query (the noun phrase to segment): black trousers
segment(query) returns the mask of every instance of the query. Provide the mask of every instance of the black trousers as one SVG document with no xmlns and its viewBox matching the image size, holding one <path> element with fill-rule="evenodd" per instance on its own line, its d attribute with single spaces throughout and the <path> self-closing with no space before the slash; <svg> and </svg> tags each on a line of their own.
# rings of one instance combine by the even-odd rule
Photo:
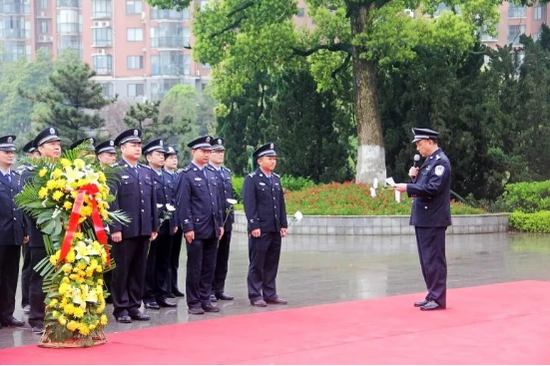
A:
<svg viewBox="0 0 550 366">
<path fill-rule="evenodd" d="M 190 309 L 203 306 L 210 304 L 210 298 L 216 260 L 217 244 L 217 238 L 210 239 L 195 239 L 190 245 L 186 240 L 187 254 L 187 270 L 186 287 L 187 303 Z"/>
<path fill-rule="evenodd" d="M 43 281 L 43 277 L 33 269 L 41 260 L 47 256 L 47 253 L 44 247 L 30 247 L 31 269 L 30 284 L 29 291 L 30 305 L 31 307 L 28 321 L 31 327 L 42 327 L 44 323 L 45 311 L 45 294 L 42 287 Z"/>
<path fill-rule="evenodd" d="M 180 257 L 181 250 L 183 237 L 183 232 L 181 228 L 178 228 L 178 231 L 174 234 L 173 238 L 172 247 L 170 258 L 170 275 L 171 291 L 175 292 L 179 291 L 178 282 L 178 272 Z"/>
<path fill-rule="evenodd" d="M 2 245 L 0 248 L 0 323 L 8 323 L 12 318 L 16 302 L 15 298 L 19 272 L 19 264 L 21 249 L 19 245 Z"/>
<path fill-rule="evenodd" d="M 212 294 L 223 294 L 228 270 L 228 263 L 230 251 L 231 231 L 225 232 L 220 241 L 217 250 L 216 263 L 213 282 L 212 287 Z"/>
<path fill-rule="evenodd" d="M 30 281 L 32 270 L 31 262 L 30 247 L 28 243 L 22 245 L 23 264 L 21 274 L 21 283 L 22 295 L 21 306 L 24 307 L 30 304 L 30 289 L 29 291 L 30 285 Z"/>
<path fill-rule="evenodd" d="M 277 298 L 276 283 L 276 278 L 278 270 L 281 248 L 281 234 L 278 232 L 262 232 L 259 238 L 249 236 L 249 268 L 247 280 L 248 286 L 248 296 L 251 301 L 256 301 L 262 299 L 273 299 Z"/>
<path fill-rule="evenodd" d="M 111 286 L 113 305 L 114 309 L 113 314 L 116 317 L 127 315 L 133 315 L 139 312 L 141 305 L 144 288 L 147 254 L 149 247 L 149 237 L 135 237 L 121 240 L 119 243 L 113 243 L 113 256 L 117 265 L 112 274 Z"/>
<path fill-rule="evenodd" d="M 415 231 L 422 273 L 424 278 L 428 293 L 426 297 L 427 300 L 435 300 L 440 306 L 446 306 L 446 291 L 447 269 L 445 250 L 445 237 L 446 227 L 415 227 Z"/>
<path fill-rule="evenodd" d="M 163 224 L 158 236 L 156 240 L 151 243 L 147 260 L 145 284 L 145 290 L 143 298 L 144 302 L 160 301 L 165 300 L 171 291 L 170 272 L 170 259 L 172 248 L 172 237 L 170 233 L 169 221 L 167 219 Z"/>
</svg>

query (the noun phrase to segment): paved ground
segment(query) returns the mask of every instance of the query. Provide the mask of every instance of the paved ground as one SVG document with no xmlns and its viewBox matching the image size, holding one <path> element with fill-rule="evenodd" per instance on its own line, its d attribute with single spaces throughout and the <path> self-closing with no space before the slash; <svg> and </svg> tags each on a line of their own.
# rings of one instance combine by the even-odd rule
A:
<svg viewBox="0 0 550 366">
<path fill-rule="evenodd" d="M 151 321 L 128 324 L 116 324 L 110 313 L 113 309 L 108 305 L 110 320 L 107 329 L 109 333 L 160 325 L 204 320 L 212 318 L 267 311 L 291 307 L 298 307 L 420 292 L 424 290 L 413 236 L 291 236 L 284 241 L 278 280 L 278 291 L 281 297 L 289 301 L 289 306 L 271 306 L 262 309 L 249 306 L 246 289 L 246 276 L 248 263 L 246 237 L 237 233 L 233 239 L 227 292 L 235 297 L 235 301 L 218 303 L 222 308 L 221 313 L 198 316 L 188 316 L 185 298 L 178 300 L 179 307 L 175 309 L 147 310 L 151 317 Z M 448 284 L 450 288 L 465 287 L 528 279 L 550 281 L 550 236 L 494 234 L 456 235 L 447 237 L 447 256 L 449 267 Z M 36 343 L 38 339 L 28 327 L 22 328 L 0 328 L 0 348 L 4 348 Z M 184 288 L 186 252 L 181 257 L 180 278 L 180 288 Z M 25 319 L 19 306 L 14 316 Z M 18 293 L 18 305 L 21 301 Z"/>
</svg>

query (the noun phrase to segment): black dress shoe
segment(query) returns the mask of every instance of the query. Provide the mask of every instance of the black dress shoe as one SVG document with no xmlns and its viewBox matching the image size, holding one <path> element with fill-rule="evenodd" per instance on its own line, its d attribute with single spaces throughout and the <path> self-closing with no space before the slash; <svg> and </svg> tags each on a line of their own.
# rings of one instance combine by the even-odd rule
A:
<svg viewBox="0 0 550 366">
<path fill-rule="evenodd" d="M 10 318 L 12 319 L 9 319 L 6 321 L 1 322 L 1 325 L 7 327 L 19 327 L 24 326 L 25 322 L 17 319 L 13 317 Z"/>
<path fill-rule="evenodd" d="M 271 304 L 275 304 L 284 305 L 288 304 L 288 301 L 284 300 L 280 298 L 276 298 L 272 299 L 265 299 L 266 303 Z"/>
<path fill-rule="evenodd" d="M 210 304 L 202 306 L 202 309 L 206 312 L 219 312 L 220 310 L 220 308 L 214 305 Z"/>
<path fill-rule="evenodd" d="M 140 312 L 136 312 L 138 313 L 131 314 L 130 317 L 133 320 L 142 321 L 146 321 L 150 320 L 150 316 L 142 313 Z"/>
<path fill-rule="evenodd" d="M 157 303 L 159 305 L 162 307 L 177 307 L 177 303 L 172 302 L 168 301 L 165 299 L 161 300 L 158 300 Z"/>
<path fill-rule="evenodd" d="M 175 298 L 175 295 L 173 293 L 169 293 L 165 295 L 167 296 L 165 297 L 170 298 Z"/>
<path fill-rule="evenodd" d="M 32 332 L 36 335 L 42 335 L 44 332 L 44 327 L 42 326 L 34 326 L 36 327 L 32 327 Z"/>
<path fill-rule="evenodd" d="M 177 297 L 184 297 L 185 295 L 176 288 L 172 290 L 172 294 L 173 294 Z"/>
<path fill-rule="evenodd" d="M 121 315 L 123 316 L 116 317 L 116 321 L 120 323 L 132 323 L 132 318 L 128 315 Z"/>
<path fill-rule="evenodd" d="M 221 300 L 229 301 L 234 300 L 234 297 L 231 296 L 224 293 L 218 293 L 214 296 L 218 299 Z"/>
<path fill-rule="evenodd" d="M 446 306 L 439 305 L 437 302 L 432 300 L 433 301 L 430 301 L 426 304 L 420 307 L 420 310 L 424 311 L 437 310 L 442 310 L 446 308 Z"/>
<path fill-rule="evenodd" d="M 267 303 L 263 300 L 262 299 L 254 301 L 250 300 L 250 302 L 252 306 L 261 307 L 266 307 L 267 305 Z"/>
<path fill-rule="evenodd" d="M 152 302 L 145 302 L 144 305 L 145 308 L 150 309 L 158 310 L 160 309 L 160 305 L 156 302 L 154 301 L 150 301 Z"/>
<path fill-rule="evenodd" d="M 213 302 L 217 302 L 217 299 L 215 295 L 213 294 L 211 295 L 210 296 L 210 301 Z"/>
<path fill-rule="evenodd" d="M 425 305 L 428 304 L 429 301 L 425 299 L 424 300 L 417 302 L 414 303 L 414 307 L 420 307 Z"/>
<path fill-rule="evenodd" d="M 192 307 L 194 308 L 189 308 L 188 311 L 189 314 L 200 315 L 205 313 L 205 312 L 202 308 L 198 307 Z"/>
</svg>

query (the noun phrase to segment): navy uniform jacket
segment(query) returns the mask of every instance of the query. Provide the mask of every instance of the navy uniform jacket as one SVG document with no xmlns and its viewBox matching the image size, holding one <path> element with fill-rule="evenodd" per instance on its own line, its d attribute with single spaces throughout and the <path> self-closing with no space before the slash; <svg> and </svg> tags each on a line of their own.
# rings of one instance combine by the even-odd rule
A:
<svg viewBox="0 0 550 366">
<path fill-rule="evenodd" d="M 140 164 L 137 166 L 139 177 L 136 173 L 123 159 L 116 164 L 122 168 L 117 171 L 118 180 L 114 180 L 114 186 L 112 190 L 115 196 L 115 200 L 111 204 L 110 209 L 114 211 L 119 209 L 123 211 L 131 218 L 131 222 L 126 226 L 114 221 L 110 226 L 110 234 L 121 231 L 123 240 L 136 237 L 145 236 L 149 237 L 153 231 L 158 231 L 159 227 L 159 220 L 157 212 L 157 205 L 156 196 L 154 190 L 154 172 L 149 168 Z"/>
<path fill-rule="evenodd" d="M 280 178 L 277 174 L 272 173 L 273 187 L 268 178 L 259 168 L 256 171 L 246 176 L 243 186 L 243 194 L 244 208 L 247 219 L 249 232 L 259 228 L 263 232 L 279 232 L 281 228 L 288 228 L 284 195 L 281 183 Z"/>
<path fill-rule="evenodd" d="M 222 207 L 218 189 L 215 170 L 206 164 L 202 171 L 194 164 L 192 163 L 183 169 L 179 176 L 178 189 L 178 198 L 177 200 L 180 211 L 178 215 L 183 232 L 195 231 L 195 239 L 210 239 L 219 237 L 219 229 L 222 225 L 223 221 Z"/>
<path fill-rule="evenodd" d="M 176 171 L 172 173 L 167 171 L 163 168 L 163 172 L 168 175 L 169 175 L 174 185 L 173 196 L 174 203 L 173 204 L 176 209 L 176 210 L 172 215 L 173 219 L 175 219 L 175 226 L 181 227 L 180 219 L 181 215 L 181 207 L 179 207 L 178 202 L 178 189 L 179 177 L 179 173 Z"/>
<path fill-rule="evenodd" d="M 17 209 L 15 201 L 15 196 L 22 190 L 21 181 L 21 176 L 12 170 L 10 173 L 11 179 L 11 183 L 7 181 L 5 177 L 0 177 L 0 246 L 7 245 L 22 245 L 25 234 L 25 225 L 22 210 Z"/>
<path fill-rule="evenodd" d="M 450 204 L 450 189 L 451 167 L 449 160 L 442 150 L 438 149 L 425 160 L 419 171 L 416 182 L 407 185 L 407 195 L 414 197 L 413 205 L 410 220 L 410 225 L 421 227 L 446 227 L 451 225 Z"/>
<path fill-rule="evenodd" d="M 228 211 L 226 211 L 232 207 L 227 201 L 227 199 L 234 199 L 233 190 L 231 178 L 231 171 L 227 168 L 222 166 L 218 171 L 213 165 L 212 167 L 215 171 L 217 182 L 218 182 L 219 194 L 222 202 L 221 202 L 223 213 L 223 219 L 225 219 Z M 228 232 L 232 230 L 232 225 L 234 222 L 234 211 L 230 210 L 226 223 L 224 227 L 224 232 Z"/>
<path fill-rule="evenodd" d="M 169 204 L 176 208 L 176 194 L 177 182 L 172 174 L 169 173 L 164 170 L 160 170 L 160 175 L 155 171 L 151 169 L 151 173 L 154 178 L 154 184 L 156 195 L 157 204 L 165 206 L 161 210 L 166 210 L 165 204 Z M 170 236 L 173 236 L 173 228 L 178 225 L 177 212 L 172 211 L 168 226 L 163 224 L 161 228 L 168 228 Z M 161 216 L 165 213 L 159 209 L 158 212 L 161 212 Z"/>
</svg>

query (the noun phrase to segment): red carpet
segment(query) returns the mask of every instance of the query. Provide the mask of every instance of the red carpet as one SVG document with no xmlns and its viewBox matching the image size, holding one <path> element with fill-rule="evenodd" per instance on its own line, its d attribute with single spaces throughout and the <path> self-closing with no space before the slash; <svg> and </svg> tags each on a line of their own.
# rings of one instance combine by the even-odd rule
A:
<svg viewBox="0 0 550 366">
<path fill-rule="evenodd" d="M 422 312 L 412 306 L 412 302 L 420 299 L 422 295 L 410 295 L 277 311 L 151 328 L 108 335 L 109 343 L 95 348 L 54 350 L 32 346 L 0 350 L 0 364 L 253 364 L 550 364 L 550 282 L 524 281 L 511 283 L 450 290 L 448 296 L 449 307 L 444 311 Z"/>
</svg>

